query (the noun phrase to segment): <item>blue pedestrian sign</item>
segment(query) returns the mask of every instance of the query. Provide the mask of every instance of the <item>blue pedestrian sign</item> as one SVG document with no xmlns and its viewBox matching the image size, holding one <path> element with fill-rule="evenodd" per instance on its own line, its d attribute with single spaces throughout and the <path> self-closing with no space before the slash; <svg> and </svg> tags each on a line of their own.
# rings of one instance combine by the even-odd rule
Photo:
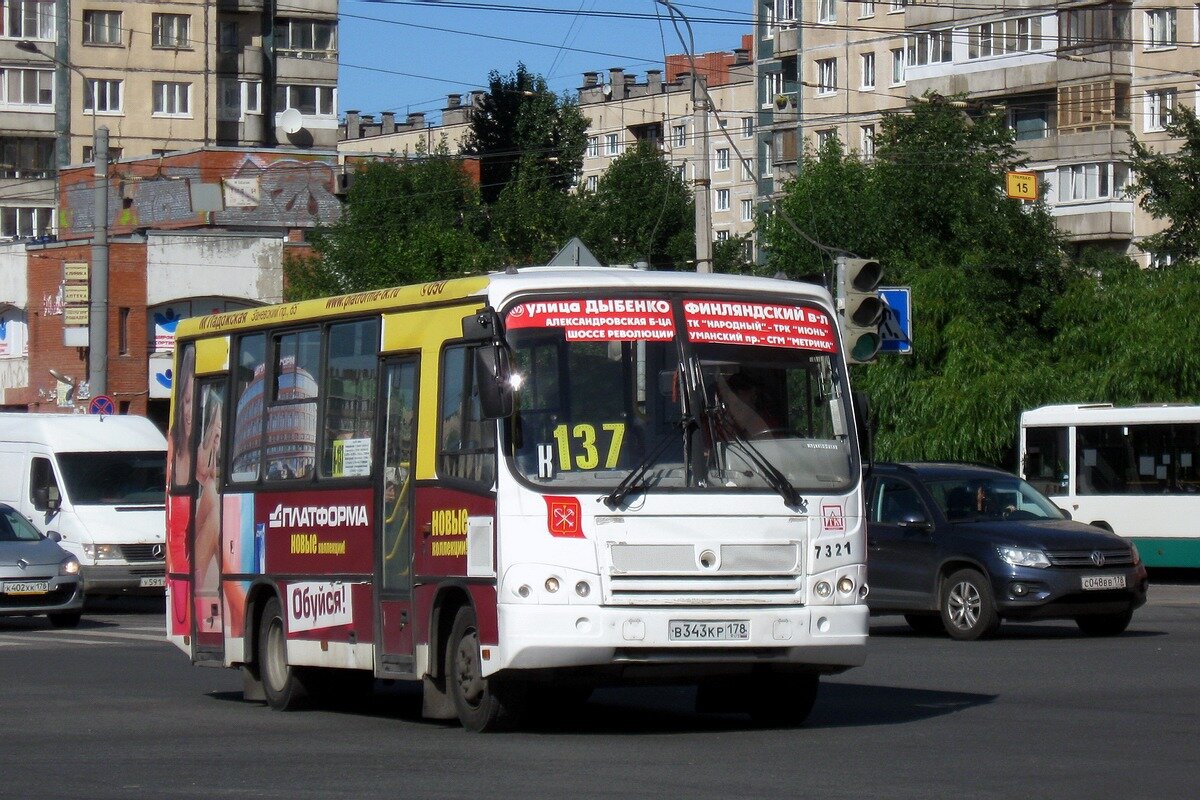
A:
<svg viewBox="0 0 1200 800">
<path fill-rule="evenodd" d="M 107 415 L 112 415 L 116 412 L 113 399 L 106 395 L 97 395 L 91 399 L 88 409 L 88 413 L 92 414 Z"/>
<path fill-rule="evenodd" d="M 903 354 L 913 353 L 912 342 L 912 316 L 911 289 L 907 287 L 880 287 L 879 293 L 885 304 L 884 318 L 880 326 L 882 342 L 880 352 Z"/>
</svg>

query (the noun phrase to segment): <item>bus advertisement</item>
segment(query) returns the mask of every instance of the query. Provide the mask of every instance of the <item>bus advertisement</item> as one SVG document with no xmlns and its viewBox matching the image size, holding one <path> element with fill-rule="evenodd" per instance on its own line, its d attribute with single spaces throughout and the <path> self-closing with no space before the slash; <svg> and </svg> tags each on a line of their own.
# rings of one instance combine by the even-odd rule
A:
<svg viewBox="0 0 1200 800">
<path fill-rule="evenodd" d="M 1200 534 L 1195 521 L 1200 512 L 1200 406 L 1159 404 L 1119 408 L 1107 404 L 1048 406 L 1023 412 L 1020 422 L 1019 459 L 1022 476 L 1077 520 L 1105 528 L 1134 542 L 1144 563 L 1150 567 L 1200 567 Z"/>
<path fill-rule="evenodd" d="M 511 726 L 532 710 L 562 713 L 598 685 L 638 682 L 697 684 L 700 707 L 746 713 L 759 722 L 798 724 L 808 717 L 822 676 L 864 662 L 868 621 L 862 489 L 866 404 L 853 402 L 831 297 L 819 286 L 769 279 L 609 268 L 529 269 L 217 314 L 179 323 L 169 460 L 167 635 L 197 664 L 240 668 L 247 697 L 286 711 L 343 682 L 331 678 L 407 680 L 423 683 L 423 713 L 479 731 Z"/>
</svg>

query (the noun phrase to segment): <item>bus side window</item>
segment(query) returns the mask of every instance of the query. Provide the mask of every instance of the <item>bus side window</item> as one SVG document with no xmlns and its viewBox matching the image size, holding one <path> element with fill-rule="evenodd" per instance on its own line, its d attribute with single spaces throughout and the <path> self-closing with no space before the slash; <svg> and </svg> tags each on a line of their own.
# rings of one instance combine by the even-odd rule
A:
<svg viewBox="0 0 1200 800">
<path fill-rule="evenodd" d="M 1068 488 L 1067 464 L 1068 460 L 1068 429 L 1064 427 L 1028 427 L 1025 431 L 1025 452 L 1022 467 L 1026 481 L 1040 492 L 1048 496 L 1064 495 Z"/>
<path fill-rule="evenodd" d="M 371 473 L 372 435 L 374 429 L 377 383 L 377 362 L 380 337 L 378 316 L 368 319 L 336 324 L 329 326 L 325 374 L 321 389 L 324 393 L 324 428 L 322 466 L 322 477 L 365 477 Z"/>
<path fill-rule="evenodd" d="M 455 345 L 446 348 L 442 356 L 438 443 L 438 472 L 441 477 L 455 478 L 477 484 L 483 489 L 491 490 L 496 474 L 496 452 L 495 421 L 483 420 L 481 406 L 474 380 L 474 346 Z"/>
</svg>

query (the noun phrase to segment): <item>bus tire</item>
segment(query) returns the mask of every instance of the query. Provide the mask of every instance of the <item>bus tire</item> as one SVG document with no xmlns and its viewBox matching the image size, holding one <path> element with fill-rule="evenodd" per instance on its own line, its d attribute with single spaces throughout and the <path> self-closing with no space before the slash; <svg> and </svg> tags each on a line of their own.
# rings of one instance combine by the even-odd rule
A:
<svg viewBox="0 0 1200 800">
<path fill-rule="evenodd" d="M 974 640 L 989 636 L 998 629 L 1000 622 L 989 581 L 975 569 L 961 569 L 952 574 L 943 584 L 940 602 L 940 611 L 943 624 L 950 637 L 962 641 Z"/>
<path fill-rule="evenodd" d="M 518 721 L 518 711 L 522 698 L 518 685 L 483 678 L 480 657 L 480 645 L 475 613 L 472 607 L 464 606 L 456 613 L 447 644 L 445 659 L 446 689 L 451 697 L 458 717 L 464 728 L 473 732 L 493 732 L 514 728 Z"/>
<path fill-rule="evenodd" d="M 1075 622 L 1082 633 L 1087 636 L 1095 637 L 1118 636 L 1126 630 L 1132 619 L 1134 609 L 1130 608 L 1124 611 L 1113 614 L 1093 615 L 1076 617 Z"/>
<path fill-rule="evenodd" d="M 806 721 L 811 713 L 819 690 L 819 673 L 781 673 L 752 677 L 748 688 L 748 712 L 754 725 L 762 727 L 798 727 Z"/>
<path fill-rule="evenodd" d="M 307 706 L 309 695 L 303 677 L 303 669 L 288 664 L 286 642 L 286 628 L 279 599 L 272 596 L 264 605 L 259 621 L 258 636 L 258 669 L 266 701 L 271 708 L 280 711 L 291 711 Z"/>
</svg>

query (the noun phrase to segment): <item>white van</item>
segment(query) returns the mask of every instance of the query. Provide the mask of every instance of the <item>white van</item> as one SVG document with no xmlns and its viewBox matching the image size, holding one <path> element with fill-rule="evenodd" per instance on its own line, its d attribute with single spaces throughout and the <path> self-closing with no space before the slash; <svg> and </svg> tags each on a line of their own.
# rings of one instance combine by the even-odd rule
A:
<svg viewBox="0 0 1200 800">
<path fill-rule="evenodd" d="M 15 507 L 43 533 L 74 555 L 81 564 L 85 593 L 93 595 L 162 588 L 165 582 L 165 478 L 166 440 L 160 431 L 145 417 L 56 414 L 0 413 L 0 501 Z"/>
</svg>

